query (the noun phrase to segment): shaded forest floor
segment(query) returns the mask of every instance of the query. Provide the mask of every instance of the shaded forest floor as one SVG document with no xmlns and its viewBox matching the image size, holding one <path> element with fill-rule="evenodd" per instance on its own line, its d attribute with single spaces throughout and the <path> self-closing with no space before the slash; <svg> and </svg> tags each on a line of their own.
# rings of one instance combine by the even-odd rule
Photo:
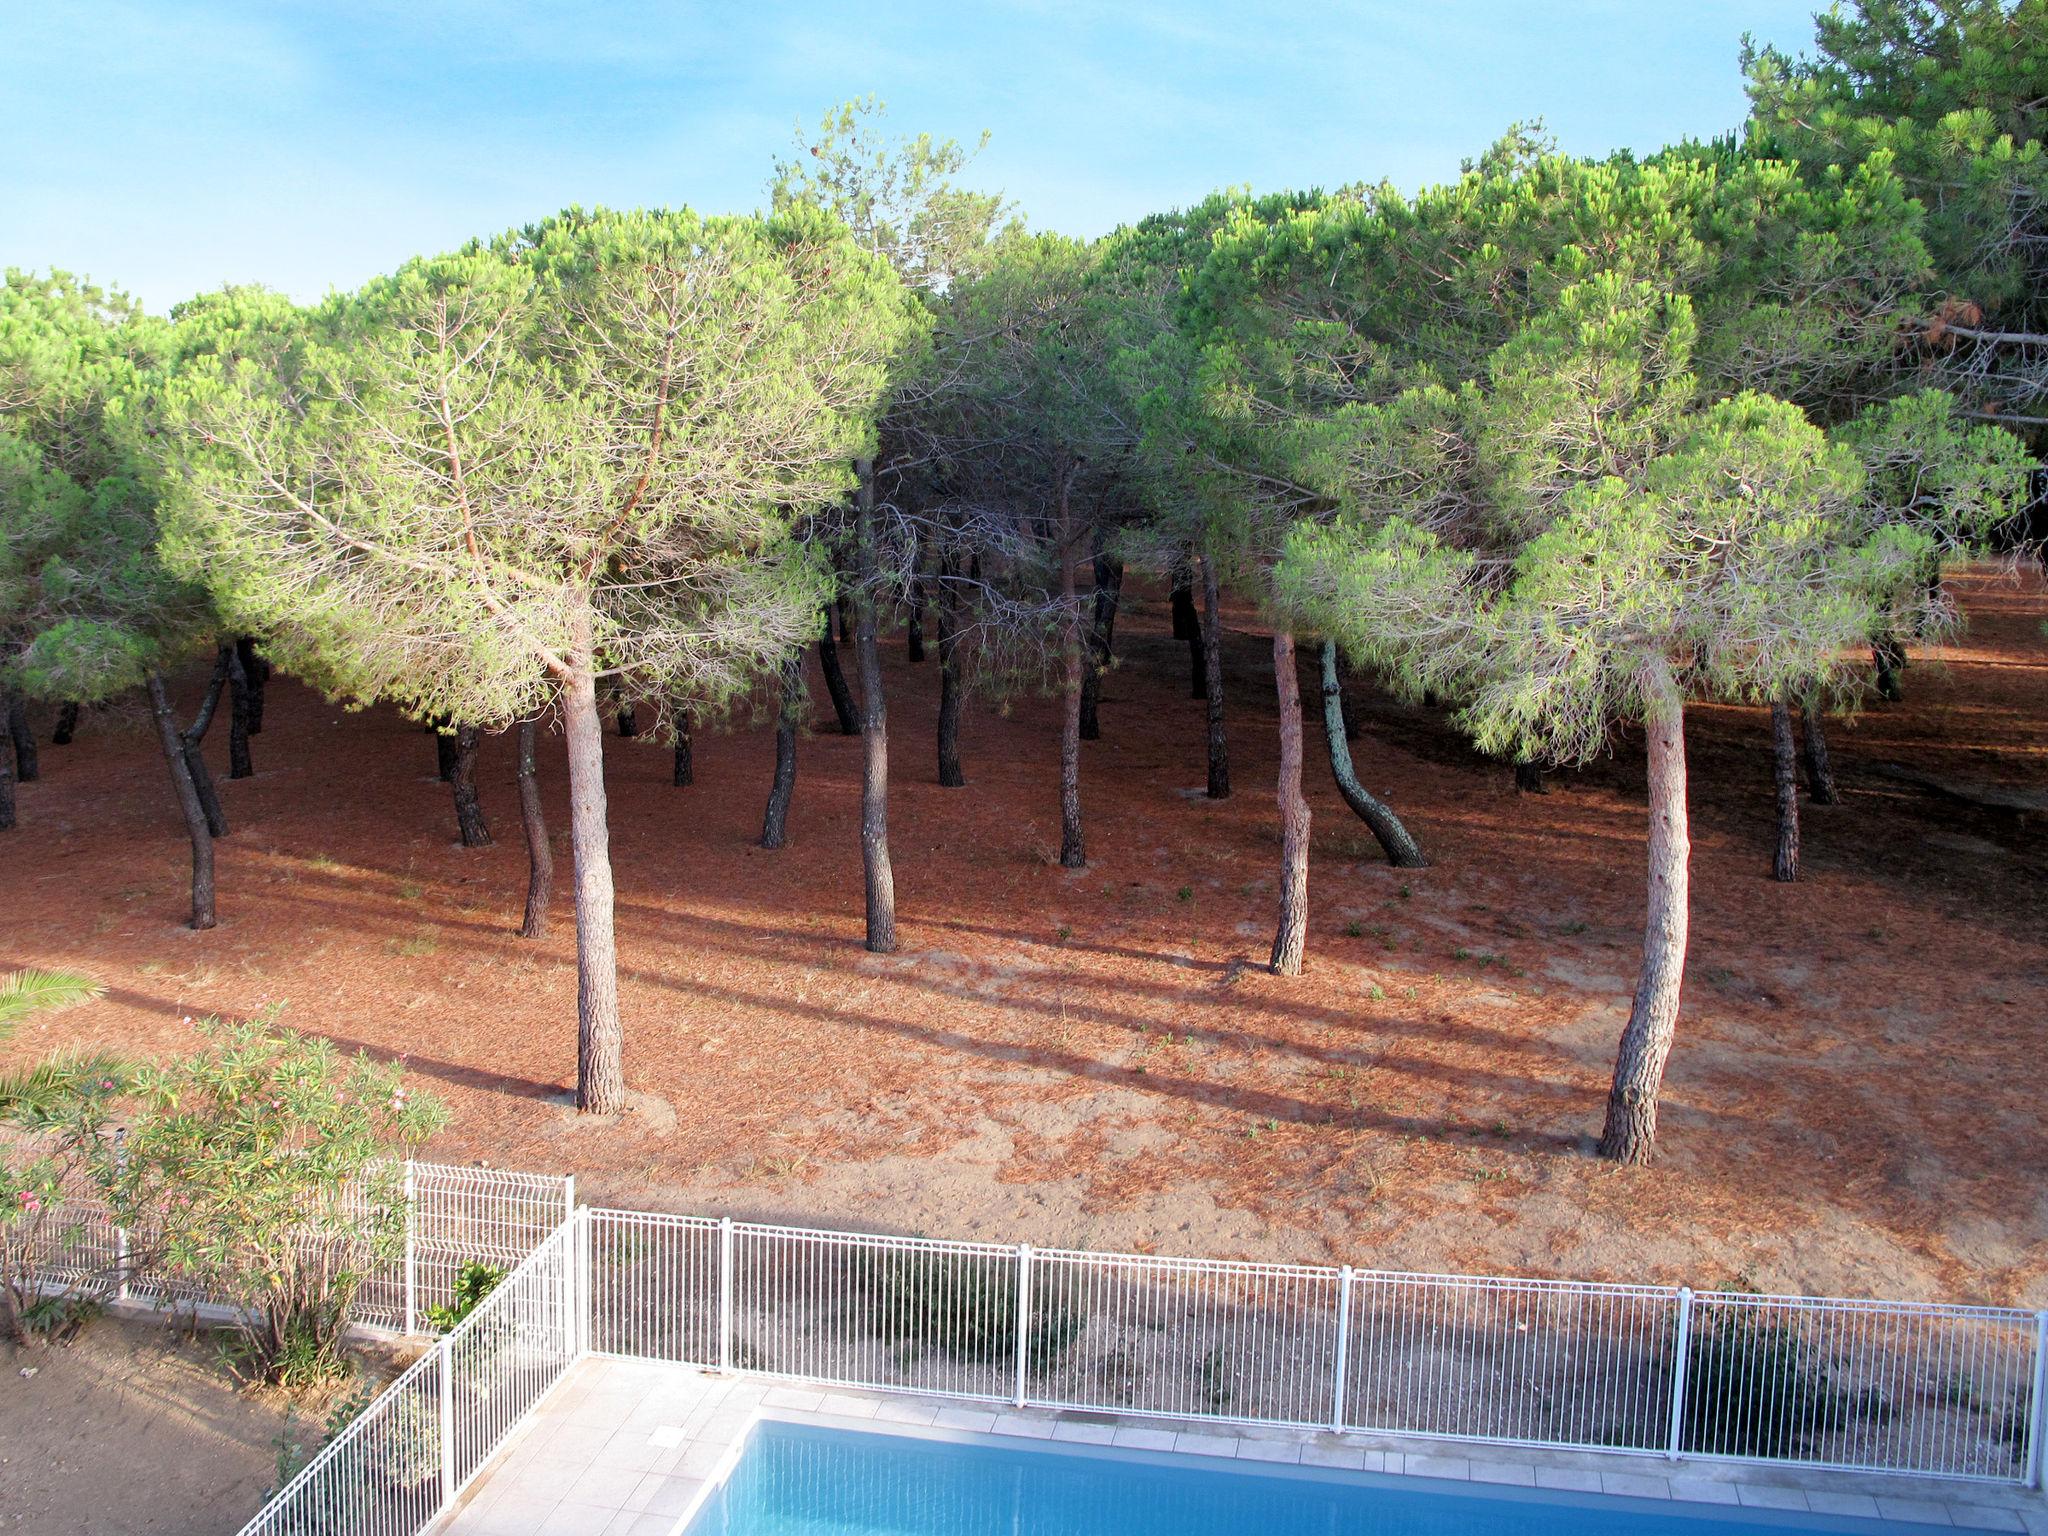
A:
<svg viewBox="0 0 2048 1536">
<path fill-rule="evenodd" d="M 563 759 L 557 737 L 542 761 L 558 856 L 556 932 L 538 943 L 515 937 L 525 875 L 508 738 L 485 743 L 480 783 L 498 845 L 462 851 L 428 737 L 389 711 L 348 714 L 277 678 L 252 780 L 221 784 L 234 833 L 220 846 L 221 927 L 204 935 L 182 929 L 187 853 L 159 757 L 137 725 L 93 717 L 20 793 L 21 827 L 0 837 L 7 910 L 0 965 L 72 965 L 109 983 L 104 1002 L 24 1027 L 8 1058 L 73 1040 L 165 1053 L 189 1044 L 184 1015 L 285 1004 L 288 1023 L 406 1060 L 456 1111 L 430 1156 L 577 1174 L 588 1199 L 942 1235 L 1190 1254 L 2048 1304 L 2048 1180 L 2043 1180 L 2048 776 L 2048 593 L 2037 570 L 1966 580 L 1967 634 L 1905 673 L 1906 699 L 1830 726 L 1845 804 L 1807 809 L 1805 881 L 1772 883 L 1769 729 L 1755 710 L 1693 711 L 1694 945 L 1657 1166 L 1623 1172 L 1589 1156 L 1640 945 L 1644 824 L 1640 742 L 1525 797 L 1434 714 L 1360 691 L 1360 774 L 1401 809 L 1435 865 L 1394 872 L 1337 796 L 1311 721 L 1312 925 L 1306 975 L 1265 975 L 1279 853 L 1270 650 L 1252 614 L 1232 612 L 1227 662 L 1234 799 L 1202 798 L 1203 722 L 1156 588 L 1130 596 L 1083 780 L 1091 865 L 1059 869 L 1054 703 L 973 710 L 962 734 L 970 787 L 939 788 L 931 749 L 937 675 L 889 641 L 893 832 L 903 950 L 882 958 L 861 949 L 857 738 L 805 737 L 788 849 L 755 848 L 773 748 L 766 731 L 698 732 L 695 786 L 675 789 L 665 748 L 613 738 L 608 762 L 632 1112 L 617 1124 L 580 1123 L 558 1098 L 573 1080 L 575 991 Z M 223 772 L 225 724 L 207 746 Z"/>
</svg>

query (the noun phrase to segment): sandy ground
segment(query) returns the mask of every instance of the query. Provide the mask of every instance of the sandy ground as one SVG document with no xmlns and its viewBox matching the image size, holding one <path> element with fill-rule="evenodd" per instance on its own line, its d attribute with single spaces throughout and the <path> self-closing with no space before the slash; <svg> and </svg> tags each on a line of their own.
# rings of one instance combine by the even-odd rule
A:
<svg viewBox="0 0 2048 1536">
<path fill-rule="evenodd" d="M 236 1392 L 208 1343 L 161 1326 L 100 1319 L 65 1348 L 0 1347 L 0 1529 L 44 1536 L 211 1536 L 237 1529 L 253 1515 L 274 1479 L 282 1411 Z"/>
<path fill-rule="evenodd" d="M 159 1053 L 187 1045 L 183 1015 L 284 1003 L 290 1023 L 406 1060 L 457 1114 L 431 1156 L 574 1173 L 594 1200 L 1072 1246 L 2048 1304 L 2048 1189 L 2042 1171 L 2048 788 L 2048 597 L 2038 573 L 1966 581 L 1972 628 L 1941 660 L 1915 659 L 1905 699 L 1831 728 L 1846 804 L 1808 812 L 1806 880 L 1771 883 L 1768 729 L 1754 710 L 1693 710 L 1694 912 L 1692 963 L 1656 1167 L 1623 1172 L 1589 1156 L 1640 944 L 1644 819 L 1639 742 L 1529 798 L 1434 715 L 1361 692 L 1360 772 L 1405 813 L 1435 865 L 1393 872 L 1335 794 L 1311 723 L 1312 930 L 1306 975 L 1267 976 L 1278 854 L 1270 649 L 1252 614 L 1233 612 L 1228 655 L 1235 799 L 1202 798 L 1202 718 L 1157 590 L 1126 603 L 1098 741 L 1083 747 L 1090 867 L 1058 869 L 1055 706 L 1042 698 L 972 713 L 963 736 L 970 786 L 940 789 L 930 747 L 937 677 L 891 641 L 892 827 L 904 946 L 887 958 L 861 950 L 856 740 L 806 737 L 788 849 L 754 847 L 773 749 L 764 731 L 698 732 L 696 785 L 675 789 L 662 747 L 614 740 L 609 761 L 629 1075 L 639 1107 L 620 1124 L 581 1123 L 555 1101 L 575 1070 L 573 946 L 566 900 L 546 941 L 515 937 L 524 873 L 507 740 L 487 743 L 481 783 L 498 846 L 461 851 L 427 736 L 389 712 L 348 713 L 278 679 L 251 780 L 222 785 L 235 832 L 221 847 L 221 927 L 203 936 L 182 928 L 186 851 L 160 763 L 140 729 L 96 717 L 21 792 L 21 826 L 0 842 L 9 907 L 0 962 L 76 965 L 110 984 L 106 1000 L 22 1031 L 12 1060 L 72 1039 Z M 542 763 L 556 829 L 566 825 L 560 741 Z"/>
</svg>

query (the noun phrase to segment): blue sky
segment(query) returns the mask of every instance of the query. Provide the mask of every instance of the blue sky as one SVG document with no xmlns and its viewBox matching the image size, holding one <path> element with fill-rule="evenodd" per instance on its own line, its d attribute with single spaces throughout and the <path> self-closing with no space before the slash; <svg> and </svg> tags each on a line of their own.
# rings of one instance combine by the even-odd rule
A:
<svg viewBox="0 0 2048 1536">
<path fill-rule="evenodd" d="M 239 0 L 0 0 L 0 94 L 11 141 L 0 161 L 0 265 L 60 266 L 126 287 L 155 309 L 225 281 L 265 281 L 303 300 L 354 284 L 411 256 L 527 221 L 572 202 L 751 209 L 798 123 L 853 95 L 879 93 L 895 127 L 969 140 L 993 132 L 974 179 L 1009 193 L 1035 224 L 1087 236 L 1231 184 L 1266 190 L 1389 178 L 1408 189 L 1451 175 L 1513 120 L 1543 116 L 1566 150 L 1591 154 L 1726 129 L 1743 111 L 1736 57 L 1741 34 L 1802 48 L 1817 0 L 1284 0 L 1255 4 L 1027 0 L 841 4 L 671 0 L 571 4 L 524 0 Z"/>
</svg>

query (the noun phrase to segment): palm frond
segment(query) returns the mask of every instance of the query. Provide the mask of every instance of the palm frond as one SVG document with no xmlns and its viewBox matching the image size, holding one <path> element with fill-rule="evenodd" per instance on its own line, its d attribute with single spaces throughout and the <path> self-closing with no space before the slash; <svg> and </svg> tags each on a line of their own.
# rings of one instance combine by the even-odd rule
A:
<svg viewBox="0 0 2048 1536">
<path fill-rule="evenodd" d="M 80 1095 L 124 1091 L 135 1069 L 118 1058 L 107 1054 L 67 1051 L 16 1072 L 0 1073 L 0 1120 L 31 1131 L 44 1128 L 50 1115 Z"/>
<path fill-rule="evenodd" d="M 4 1039 L 21 1019 L 37 1012 L 68 1007 L 97 998 L 104 992 L 104 984 L 78 973 L 28 968 L 0 978 L 0 1039 Z"/>
</svg>

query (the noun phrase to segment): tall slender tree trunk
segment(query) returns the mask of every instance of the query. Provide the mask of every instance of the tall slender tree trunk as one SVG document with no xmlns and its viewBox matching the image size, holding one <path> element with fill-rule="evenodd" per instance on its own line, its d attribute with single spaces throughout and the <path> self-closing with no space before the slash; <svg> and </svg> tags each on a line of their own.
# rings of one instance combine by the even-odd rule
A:
<svg viewBox="0 0 2048 1536">
<path fill-rule="evenodd" d="M 855 644 L 861 688 L 861 732 L 863 743 L 861 822 L 867 950 L 887 954 L 897 948 L 895 894 L 888 836 L 888 755 L 886 706 L 877 632 L 877 561 L 872 460 L 857 463 L 857 552 L 860 587 L 856 604 Z"/>
<path fill-rule="evenodd" d="M 34 782 L 39 776 L 36 743 L 29 720 L 26 699 L 21 693 L 14 693 L 6 700 L 7 728 L 14 754 L 16 775 L 21 783 Z"/>
<path fill-rule="evenodd" d="M 1199 626 L 1204 659 L 1205 679 L 1203 694 L 1207 702 L 1207 796 L 1213 799 L 1228 798 L 1231 792 L 1227 745 L 1220 619 L 1220 597 L 1214 563 L 1204 555 L 1200 560 L 1203 594 L 1203 613 Z"/>
<path fill-rule="evenodd" d="M 1102 680 L 1112 663 L 1114 631 L 1124 571 L 1123 563 L 1107 555 L 1104 550 L 1104 535 L 1098 530 L 1092 562 L 1094 589 L 1092 620 L 1089 630 L 1087 660 L 1081 702 L 1080 733 L 1083 740 L 1100 740 L 1099 708 Z"/>
<path fill-rule="evenodd" d="M 624 739 L 635 739 L 639 733 L 636 707 L 631 701 L 620 698 L 617 704 L 615 714 L 616 728 L 619 736 Z"/>
<path fill-rule="evenodd" d="M 1627 1164 L 1647 1164 L 1654 1155 L 1659 1093 L 1679 1010 L 1689 929 L 1689 843 L 1683 701 L 1668 669 L 1660 668 L 1648 722 L 1648 895 L 1643 959 L 1631 1013 L 1620 1042 L 1599 1150 L 1601 1156 Z"/>
<path fill-rule="evenodd" d="M 518 801 L 529 861 L 529 878 L 520 936 L 535 939 L 546 934 L 553 879 L 553 861 L 537 779 L 536 747 L 537 723 L 530 719 L 521 721 L 517 728 L 517 781 Z"/>
<path fill-rule="evenodd" d="M 1904 697 L 1898 674 L 1906 664 L 1905 648 L 1895 636 L 1883 636 L 1873 645 L 1872 652 L 1876 686 L 1880 695 L 1887 700 L 1897 702 Z"/>
<path fill-rule="evenodd" d="M 80 713 L 80 705 L 75 701 L 65 701 L 60 706 L 51 738 L 53 745 L 67 745 L 73 740 Z"/>
<path fill-rule="evenodd" d="M 473 724 L 457 725 L 454 737 L 455 749 L 452 780 L 453 799 L 461 845 L 470 848 L 489 846 L 493 840 L 480 807 L 475 780 L 475 765 L 479 744 L 479 731 Z"/>
<path fill-rule="evenodd" d="M 0 831 L 11 829 L 17 824 L 15 789 L 16 784 L 14 754 L 11 740 L 0 740 Z"/>
<path fill-rule="evenodd" d="M 434 734 L 436 748 L 438 777 L 443 783 L 452 782 L 454 774 L 455 745 L 452 730 L 452 723 L 447 716 L 433 716 L 427 723 L 427 729 Z"/>
<path fill-rule="evenodd" d="M 1517 791 L 1521 793 L 1543 795 L 1549 792 L 1540 763 L 1530 759 L 1522 759 L 1513 764 Z"/>
<path fill-rule="evenodd" d="M 1277 798 L 1282 824 L 1282 864 L 1279 919 L 1269 964 L 1275 974 L 1292 976 L 1300 974 L 1306 942 L 1311 811 L 1303 793 L 1304 735 L 1294 636 L 1284 629 L 1276 631 L 1273 638 L 1274 671 L 1279 712 L 1280 763 L 1277 784 Z"/>
<path fill-rule="evenodd" d="M 958 652 L 960 637 L 955 623 L 957 598 L 952 584 L 953 564 L 950 557 L 941 569 L 945 581 L 935 603 L 940 689 L 937 729 L 938 782 L 944 787 L 962 787 L 966 783 L 959 753 L 959 728 L 962 705 Z"/>
<path fill-rule="evenodd" d="M 222 651 L 228 661 L 230 710 L 230 779 L 244 779 L 254 775 L 249 742 L 251 733 L 249 729 L 251 690 L 246 666 L 238 646 L 230 645 Z"/>
<path fill-rule="evenodd" d="M 589 612 L 582 609 L 573 614 L 569 674 L 563 681 L 562 702 L 568 756 L 578 962 L 578 1110 L 586 1113 L 616 1114 L 624 1109 L 623 1034 L 619 1006 L 614 918 L 614 890 L 608 845 L 607 805 L 603 773 L 603 726 L 598 706 Z"/>
<path fill-rule="evenodd" d="M 801 655 L 798 651 L 785 660 L 780 668 L 781 695 L 776 724 L 774 773 L 764 817 L 761 846 L 766 849 L 779 849 L 786 843 L 788 818 L 796 778 L 798 737 L 807 701 Z"/>
<path fill-rule="evenodd" d="M 1206 697 L 1208 677 L 1203 645 L 1204 627 L 1198 615 L 1192 589 L 1190 573 L 1184 561 L 1175 568 L 1170 591 L 1170 606 L 1173 637 L 1189 646 L 1190 696 L 1198 700 Z"/>
<path fill-rule="evenodd" d="M 199 709 L 191 725 L 181 733 L 188 774 L 195 788 L 212 837 L 219 838 L 228 835 L 229 827 L 211 775 L 203 756 L 202 745 L 225 687 L 229 668 L 230 647 L 223 647 L 218 655 Z"/>
<path fill-rule="evenodd" d="M 824 631 L 817 646 L 821 669 L 834 710 L 839 732 L 843 735 L 854 735 L 860 732 L 860 721 L 843 669 L 833 631 L 833 610 L 828 607 L 824 614 Z"/>
<path fill-rule="evenodd" d="M 1065 481 L 1060 485 L 1058 530 L 1062 613 L 1063 701 L 1059 777 L 1061 817 L 1060 865 L 1069 869 L 1085 867 L 1086 860 L 1081 811 L 1079 751 L 1084 664 L 1081 608 L 1076 590 L 1070 504 Z"/>
<path fill-rule="evenodd" d="M 678 787 L 688 787 L 694 783 L 693 732 L 693 714 L 687 707 L 677 707 L 674 712 L 674 733 L 673 784 Z"/>
<path fill-rule="evenodd" d="M 162 676 L 151 671 L 146 680 L 146 689 L 159 740 L 191 846 L 191 927 L 197 930 L 211 929 L 216 923 L 213 835 L 189 766 L 190 755 L 184 734 L 177 726 Z"/>
<path fill-rule="evenodd" d="M 1832 805 L 1840 803 L 1840 794 L 1832 769 L 1830 755 L 1821 713 L 1810 699 L 1801 709 L 1802 749 L 1810 798 L 1817 804 Z"/>
<path fill-rule="evenodd" d="M 1325 640 L 1321 648 L 1321 679 L 1325 733 L 1334 778 L 1345 801 L 1373 833 L 1391 865 L 1402 868 L 1425 868 L 1428 862 L 1417 843 L 1391 808 L 1364 789 L 1355 772 L 1345 729 L 1342 689 L 1335 642 Z"/>
<path fill-rule="evenodd" d="M 1773 863 L 1773 878 L 1780 882 L 1789 883 L 1798 880 L 1800 853 L 1799 798 L 1795 744 L 1790 705 L 1781 699 L 1772 704 L 1771 713 L 1776 810 L 1776 839 Z"/>
<path fill-rule="evenodd" d="M 908 661 L 914 664 L 923 662 L 926 658 L 924 617 L 926 604 L 921 569 L 912 573 L 906 599 L 906 648 Z"/>
<path fill-rule="evenodd" d="M 247 732 L 251 737 L 262 733 L 267 684 L 272 672 L 271 666 L 258 649 L 252 637 L 242 635 L 235 642 L 247 684 Z"/>
</svg>

